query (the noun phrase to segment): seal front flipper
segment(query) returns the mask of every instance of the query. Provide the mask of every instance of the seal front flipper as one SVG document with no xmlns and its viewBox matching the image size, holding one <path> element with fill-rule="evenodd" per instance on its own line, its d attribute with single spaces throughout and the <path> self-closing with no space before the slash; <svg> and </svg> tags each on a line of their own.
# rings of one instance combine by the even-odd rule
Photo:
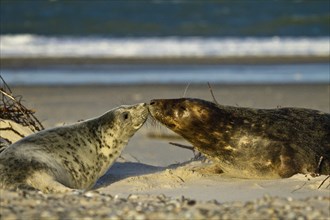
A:
<svg viewBox="0 0 330 220">
<path fill-rule="evenodd" d="M 26 179 L 26 181 L 27 185 L 42 191 L 42 192 L 47 193 L 62 193 L 73 192 L 76 190 L 65 186 L 59 182 L 54 179 L 53 176 L 50 175 L 45 172 L 36 172 L 31 176 Z"/>
<path fill-rule="evenodd" d="M 282 146 L 281 149 L 279 158 L 280 160 L 280 165 L 278 168 L 278 172 L 279 176 L 283 178 L 287 178 L 299 172 L 301 169 L 299 164 L 297 164 L 297 160 L 295 158 L 295 154 L 293 148 L 288 144 L 285 145 L 287 146 Z"/>
<path fill-rule="evenodd" d="M 53 176 L 49 175 L 46 171 L 40 168 L 40 163 L 38 167 L 36 162 L 33 167 L 31 164 L 24 160 L 15 160 L 11 162 L 15 162 L 18 164 L 10 163 L 11 160 L 5 160 L 11 158 L 4 158 L 6 159 L 0 157 L 0 188 L 12 190 L 18 190 L 16 189 L 25 190 L 39 190 L 45 193 L 61 193 L 73 191 L 73 189 L 65 186 L 59 182 L 55 180 Z M 4 163 L 10 166 L 3 166 Z M 22 167 L 19 166 L 21 163 Z"/>
</svg>

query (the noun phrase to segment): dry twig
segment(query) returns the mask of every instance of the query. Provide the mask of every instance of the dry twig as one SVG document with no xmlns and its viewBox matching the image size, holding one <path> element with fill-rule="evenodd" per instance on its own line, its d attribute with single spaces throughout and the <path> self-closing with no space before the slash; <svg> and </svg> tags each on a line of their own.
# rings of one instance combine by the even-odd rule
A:
<svg viewBox="0 0 330 220">
<path fill-rule="evenodd" d="M 204 158 L 202 154 L 192 146 L 189 146 L 177 143 L 171 142 L 169 142 L 169 144 L 185 149 L 191 150 L 193 152 L 194 156 L 193 160 L 197 160 L 202 159 L 204 160 Z"/>
<path fill-rule="evenodd" d="M 168 143 L 170 144 L 181 148 L 190 150 L 194 151 L 194 147 L 192 146 L 183 145 L 178 143 L 170 142 Z"/>
<path fill-rule="evenodd" d="M 218 105 L 219 105 L 219 104 L 216 99 L 213 92 L 212 88 L 209 82 L 207 83 L 211 94 L 213 99 L 213 102 Z"/>
<path fill-rule="evenodd" d="M 185 98 L 187 92 L 190 85 L 190 84 L 189 82 L 185 89 L 183 94 L 183 98 Z"/>
<path fill-rule="evenodd" d="M 1 84 L 0 93 L 1 97 L 0 104 L 0 118 L 6 120 L 10 120 L 15 122 L 23 126 L 27 126 L 28 127 L 34 132 L 39 131 L 44 129 L 44 128 L 40 121 L 34 116 L 35 112 L 35 111 L 32 110 L 27 108 L 21 103 L 22 97 L 20 96 L 15 96 L 13 95 L 11 90 L 1 75 L 0 74 L 0 78 L 2 82 Z"/>
<path fill-rule="evenodd" d="M 323 160 L 324 157 L 322 155 L 319 160 L 317 168 L 316 173 L 319 174 L 321 170 L 321 167 Z"/>
<path fill-rule="evenodd" d="M 318 188 L 319 189 L 320 189 L 322 185 L 326 182 L 326 180 L 330 178 L 330 175 L 328 175 L 321 183 Z M 330 184 L 326 187 L 327 188 L 328 188 Z"/>
</svg>

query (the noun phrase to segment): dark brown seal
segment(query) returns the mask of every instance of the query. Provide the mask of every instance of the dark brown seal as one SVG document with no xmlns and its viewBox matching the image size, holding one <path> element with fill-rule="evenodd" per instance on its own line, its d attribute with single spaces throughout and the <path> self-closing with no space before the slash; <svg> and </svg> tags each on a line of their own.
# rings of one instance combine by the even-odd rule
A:
<svg viewBox="0 0 330 220">
<path fill-rule="evenodd" d="M 192 143 L 194 147 L 214 161 L 224 172 L 236 177 L 253 178 L 279 178 L 289 177 L 297 173 L 309 173 L 330 174 L 330 115 L 316 110 L 297 108 L 258 109 L 228 106 L 220 105 L 200 99 L 182 98 L 180 99 L 155 99 L 150 102 L 149 111 L 154 118 Z"/>
</svg>

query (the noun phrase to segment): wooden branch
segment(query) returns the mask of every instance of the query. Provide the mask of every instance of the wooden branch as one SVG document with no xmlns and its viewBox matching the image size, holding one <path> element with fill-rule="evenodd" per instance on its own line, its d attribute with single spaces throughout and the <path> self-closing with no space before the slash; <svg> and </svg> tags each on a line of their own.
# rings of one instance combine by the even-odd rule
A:
<svg viewBox="0 0 330 220">
<path fill-rule="evenodd" d="M 193 146 L 189 146 L 176 143 L 173 142 L 169 142 L 169 144 L 182 148 L 194 151 L 194 147 Z"/>
<path fill-rule="evenodd" d="M 44 129 L 43 125 L 41 123 L 34 115 L 35 112 L 26 108 L 22 103 L 21 105 L 21 96 L 16 96 L 18 97 L 13 96 L 11 91 L 9 87 L 6 83 L 1 75 L 0 74 L 0 78 L 5 86 L 2 88 L 0 88 L 1 99 L 0 106 L 0 117 L 4 119 L 7 119 L 12 120 L 24 126 L 28 126 L 32 131 L 39 131 Z"/>
<path fill-rule="evenodd" d="M 10 93 L 12 93 L 12 92 L 10 88 L 1 75 L 0 74 L 0 78 L 4 84 L 6 88 L 6 90 L 7 88 Z"/>
<path fill-rule="evenodd" d="M 328 175 L 321 183 L 318 188 L 319 190 L 323 184 L 324 184 L 326 180 L 330 178 L 330 175 Z"/>
<path fill-rule="evenodd" d="M 321 167 L 323 160 L 324 157 L 322 155 L 319 160 L 317 168 L 316 173 L 319 174 L 321 170 Z"/>
</svg>

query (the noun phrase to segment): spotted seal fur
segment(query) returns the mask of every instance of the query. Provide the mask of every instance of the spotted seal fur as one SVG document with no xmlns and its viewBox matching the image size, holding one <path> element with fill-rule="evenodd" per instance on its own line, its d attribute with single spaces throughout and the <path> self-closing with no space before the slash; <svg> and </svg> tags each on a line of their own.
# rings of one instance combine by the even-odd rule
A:
<svg viewBox="0 0 330 220">
<path fill-rule="evenodd" d="M 154 118 L 190 142 L 202 153 L 207 156 L 227 174 L 237 177 L 250 178 L 286 178 L 298 173 L 311 173 L 330 174 L 330 114 L 311 109 L 295 108 L 260 109 L 226 106 L 199 99 L 182 98 L 180 99 L 160 99 L 150 100 L 149 111 Z"/>
<path fill-rule="evenodd" d="M 6 148 L 0 155 L 0 188 L 10 189 L 25 188 L 32 188 L 40 190 L 44 192 L 67 192 L 76 189 L 86 190 L 91 188 L 96 182 L 109 168 L 120 155 L 121 152 L 135 132 L 143 125 L 148 115 L 148 109 L 146 103 L 142 103 L 130 106 L 121 106 L 111 110 L 99 117 L 70 125 L 44 130 L 26 137 Z"/>
</svg>

